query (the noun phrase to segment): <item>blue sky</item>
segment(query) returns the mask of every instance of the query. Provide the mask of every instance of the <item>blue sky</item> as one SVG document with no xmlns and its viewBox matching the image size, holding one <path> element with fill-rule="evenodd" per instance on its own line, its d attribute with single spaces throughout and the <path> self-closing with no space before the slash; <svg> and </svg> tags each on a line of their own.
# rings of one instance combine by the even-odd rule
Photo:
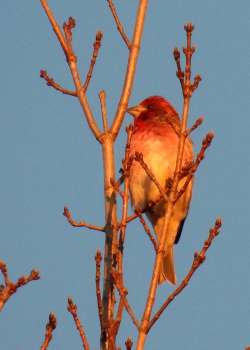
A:
<svg viewBox="0 0 250 350">
<path fill-rule="evenodd" d="M 64 57 L 38 1 L 13 1 L 0 4 L 1 14 L 2 51 L 1 60 L 1 113 L 0 146 L 1 159 L 0 206 L 1 215 L 0 258 L 7 262 L 12 280 L 36 267 L 40 270 L 42 279 L 21 289 L 7 304 L 0 317 L 1 348 L 8 350 L 40 348 L 49 312 L 54 311 L 58 318 L 58 326 L 49 349 L 81 349 L 81 343 L 70 316 L 66 310 L 66 299 L 70 294 L 78 306 L 80 317 L 85 326 L 92 349 L 98 348 L 99 333 L 95 295 L 94 256 L 97 248 L 103 249 L 104 236 L 100 233 L 70 228 L 62 214 L 64 205 L 68 205 L 76 218 L 103 225 L 103 204 L 101 158 L 101 150 L 89 131 L 76 98 L 61 95 L 47 87 L 39 77 L 39 69 L 44 69 L 65 87 L 72 88 L 72 82 Z M 221 215 L 224 223 L 222 231 L 209 251 L 206 261 L 195 275 L 189 286 L 172 304 L 151 332 L 145 349 L 177 349 L 241 349 L 250 344 L 250 284 L 249 271 L 250 265 L 249 206 L 250 190 L 249 186 L 250 164 L 249 146 L 250 112 L 249 96 L 250 86 L 249 63 L 250 1 L 177 1 L 150 0 L 136 78 L 130 104 L 134 104 L 148 96 L 157 94 L 166 96 L 180 112 L 182 104 L 180 86 L 176 78 L 172 50 L 175 46 L 182 47 L 185 39 L 183 25 L 192 20 L 196 28 L 192 39 L 198 50 L 193 59 L 193 72 L 201 75 L 203 79 L 192 100 L 190 115 L 190 125 L 200 114 L 205 117 L 204 125 L 192 136 L 197 151 L 205 133 L 213 129 L 216 137 L 197 173 L 192 204 L 180 243 L 176 249 L 177 279 L 182 279 L 190 266 L 194 251 L 200 249 L 216 217 Z M 83 77 L 87 71 L 96 30 L 102 30 L 104 34 L 102 46 L 88 94 L 92 109 L 101 123 L 98 93 L 102 88 L 106 90 L 110 121 L 116 109 L 126 65 L 127 51 L 117 32 L 105 0 L 49 1 L 60 24 L 70 15 L 76 18 L 77 26 L 74 35 L 75 48 Z M 130 300 L 139 318 L 144 306 L 153 258 L 151 247 L 139 224 L 129 226 L 125 256 L 126 280 Z M 115 1 L 127 34 L 131 36 L 138 1 Z M 135 331 L 126 315 L 119 338 L 120 345 L 128 335 L 135 339 Z M 124 144 L 124 126 L 131 120 L 127 116 L 117 146 L 117 170 L 122 156 Z M 160 288 L 157 305 L 173 290 L 167 285 Z"/>
</svg>

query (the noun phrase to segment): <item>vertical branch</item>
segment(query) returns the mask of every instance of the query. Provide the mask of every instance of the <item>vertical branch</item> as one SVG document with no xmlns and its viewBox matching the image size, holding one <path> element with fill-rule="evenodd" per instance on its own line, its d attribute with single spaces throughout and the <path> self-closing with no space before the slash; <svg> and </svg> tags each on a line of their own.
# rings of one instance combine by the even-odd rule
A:
<svg viewBox="0 0 250 350">
<path fill-rule="evenodd" d="M 147 334 L 147 331 L 154 303 L 158 285 L 160 266 L 165 245 L 167 240 L 169 245 L 174 244 L 174 238 L 168 232 L 170 221 L 174 207 L 174 201 L 176 197 L 177 190 L 179 179 L 178 175 L 181 169 L 185 144 L 186 136 L 187 122 L 188 118 L 190 101 L 193 91 L 190 79 L 191 75 L 191 59 L 194 49 L 191 45 L 191 35 L 194 28 L 192 24 L 190 23 L 184 26 L 187 36 L 187 47 L 183 49 L 183 51 L 186 57 L 186 65 L 183 86 L 181 82 L 183 90 L 183 109 L 181 123 L 181 128 L 176 159 L 176 163 L 172 186 L 169 195 L 164 223 L 158 249 L 155 260 L 148 295 L 146 304 L 141 322 L 140 330 L 137 342 L 136 350 L 143 350 Z M 176 56 L 176 48 L 173 55 Z"/>
<path fill-rule="evenodd" d="M 137 12 L 136 22 L 134 28 L 133 38 L 130 47 L 130 52 L 128 60 L 127 68 L 122 92 L 119 103 L 117 109 L 116 115 L 111 128 L 111 131 L 115 139 L 119 132 L 128 104 L 129 98 L 131 94 L 136 68 L 138 58 L 140 49 L 141 41 L 144 25 L 147 10 L 148 0 L 140 0 Z"/>
<path fill-rule="evenodd" d="M 79 333 L 82 343 L 84 350 L 88 350 L 90 349 L 86 334 L 79 318 L 77 312 L 77 306 L 70 297 L 69 299 L 68 297 L 68 305 L 67 309 L 71 314 L 75 323 L 75 325 Z"/>
<path fill-rule="evenodd" d="M 40 346 L 40 350 L 46 350 L 48 348 L 49 344 L 52 339 L 53 335 L 53 331 L 54 331 L 57 325 L 57 320 L 55 314 L 51 313 L 49 315 L 49 320 L 47 324 L 46 325 L 45 338 L 43 343 L 41 347 Z"/>
</svg>

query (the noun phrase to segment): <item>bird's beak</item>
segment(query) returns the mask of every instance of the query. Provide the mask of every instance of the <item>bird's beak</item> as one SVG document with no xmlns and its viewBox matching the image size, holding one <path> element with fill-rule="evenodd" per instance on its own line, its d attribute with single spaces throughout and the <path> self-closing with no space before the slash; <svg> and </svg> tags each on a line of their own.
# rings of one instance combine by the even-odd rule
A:
<svg viewBox="0 0 250 350">
<path fill-rule="evenodd" d="M 137 118 L 142 112 L 146 111 L 146 108 L 143 106 L 139 104 L 139 105 L 128 108 L 126 112 L 133 116 L 135 118 Z"/>
</svg>

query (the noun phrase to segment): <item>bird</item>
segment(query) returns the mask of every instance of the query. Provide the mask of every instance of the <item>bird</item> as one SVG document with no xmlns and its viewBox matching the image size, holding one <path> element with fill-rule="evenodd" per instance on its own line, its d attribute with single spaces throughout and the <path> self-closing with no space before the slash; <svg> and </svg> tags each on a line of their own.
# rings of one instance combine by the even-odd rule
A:
<svg viewBox="0 0 250 350">
<path fill-rule="evenodd" d="M 136 153 L 142 154 L 143 160 L 160 184 L 162 188 L 168 189 L 174 174 L 181 126 L 178 113 L 168 100 L 160 96 L 150 96 L 135 106 L 127 109 L 127 112 L 134 117 L 133 130 L 130 143 L 130 157 L 134 157 Z M 139 162 L 133 161 L 130 169 L 129 178 L 129 189 L 132 205 L 136 210 L 145 211 L 147 217 L 152 225 L 159 243 L 162 233 L 167 206 L 166 200 L 160 198 L 160 193 L 155 184 L 143 168 Z M 185 220 L 188 213 L 192 194 L 193 178 L 189 183 L 183 195 L 179 198 L 174 207 L 167 236 L 171 240 L 170 244 L 164 241 L 164 249 L 160 265 L 158 284 L 167 282 L 173 285 L 177 283 L 174 259 L 174 244 L 177 244 L 180 238 Z M 185 141 L 182 166 L 192 163 L 194 156 L 192 140 L 188 136 Z M 179 181 L 178 190 L 182 187 L 186 180 L 185 177 Z"/>
</svg>

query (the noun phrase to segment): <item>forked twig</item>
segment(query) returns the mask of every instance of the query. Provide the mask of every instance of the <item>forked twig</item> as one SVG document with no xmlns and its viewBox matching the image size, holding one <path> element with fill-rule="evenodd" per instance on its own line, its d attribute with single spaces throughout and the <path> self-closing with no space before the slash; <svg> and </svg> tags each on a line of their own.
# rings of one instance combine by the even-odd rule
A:
<svg viewBox="0 0 250 350">
<path fill-rule="evenodd" d="M 54 16 L 48 4 L 47 0 L 40 0 L 42 6 L 51 24 L 52 28 L 56 35 L 66 56 L 66 60 L 70 69 L 76 90 L 76 92 L 78 99 L 83 111 L 90 129 L 98 141 L 101 142 L 100 138 L 101 134 L 88 102 L 88 100 L 85 94 L 84 89 L 82 89 L 82 85 L 79 72 L 78 70 L 77 59 L 72 46 L 72 30 L 75 26 L 75 20 L 71 17 L 69 17 L 68 21 L 64 23 L 63 27 L 64 33 L 63 33 Z"/>
<path fill-rule="evenodd" d="M 22 287 L 32 281 L 34 281 L 40 279 L 40 276 L 38 271 L 36 270 L 32 270 L 28 276 L 21 276 L 15 283 L 11 281 L 8 274 L 8 270 L 7 266 L 4 261 L 0 260 L 0 270 L 3 276 L 4 281 L 4 285 L 0 285 L 0 311 L 2 310 L 5 305 L 5 304 L 14 293 L 21 287 Z"/>
<path fill-rule="evenodd" d="M 71 314 L 75 323 L 75 324 L 80 336 L 84 350 L 89 350 L 89 344 L 87 339 L 86 334 L 79 318 L 78 317 L 77 310 L 77 306 L 70 297 L 69 299 L 68 297 L 68 305 L 67 309 Z"/>
<path fill-rule="evenodd" d="M 75 221 L 72 217 L 72 215 L 70 211 L 67 207 L 64 207 L 64 211 L 63 214 L 66 218 L 69 223 L 74 227 L 85 227 L 89 229 L 98 231 L 103 232 L 105 232 L 105 227 L 103 227 L 95 225 L 89 224 L 82 220 L 78 222 L 79 221 Z"/>
<path fill-rule="evenodd" d="M 46 323 L 45 337 L 44 341 L 41 347 L 40 346 L 40 350 L 45 350 L 47 349 L 49 344 L 53 337 L 53 332 L 55 329 L 57 325 L 57 321 L 56 317 L 54 313 L 50 313 L 49 316 L 49 320 L 47 324 Z"/>
<path fill-rule="evenodd" d="M 214 226 L 210 229 L 208 239 L 205 241 L 203 246 L 200 252 L 195 252 L 194 257 L 192 265 L 189 271 L 183 280 L 177 288 L 170 295 L 155 314 L 152 318 L 149 324 L 147 329 L 147 333 L 149 332 L 152 327 L 159 318 L 164 311 L 168 306 L 176 297 L 176 296 L 182 292 L 184 288 L 186 288 L 190 280 L 195 272 L 205 260 L 207 251 L 212 243 L 214 239 L 219 233 L 220 229 L 222 225 L 222 221 L 219 217 L 215 222 Z"/>
<path fill-rule="evenodd" d="M 117 12 L 112 0 L 107 0 L 108 4 L 114 19 L 117 27 L 117 29 L 126 45 L 128 45 L 127 46 L 129 50 L 131 45 L 130 41 L 127 36 L 123 28 L 123 26 L 117 14 Z"/>
</svg>

